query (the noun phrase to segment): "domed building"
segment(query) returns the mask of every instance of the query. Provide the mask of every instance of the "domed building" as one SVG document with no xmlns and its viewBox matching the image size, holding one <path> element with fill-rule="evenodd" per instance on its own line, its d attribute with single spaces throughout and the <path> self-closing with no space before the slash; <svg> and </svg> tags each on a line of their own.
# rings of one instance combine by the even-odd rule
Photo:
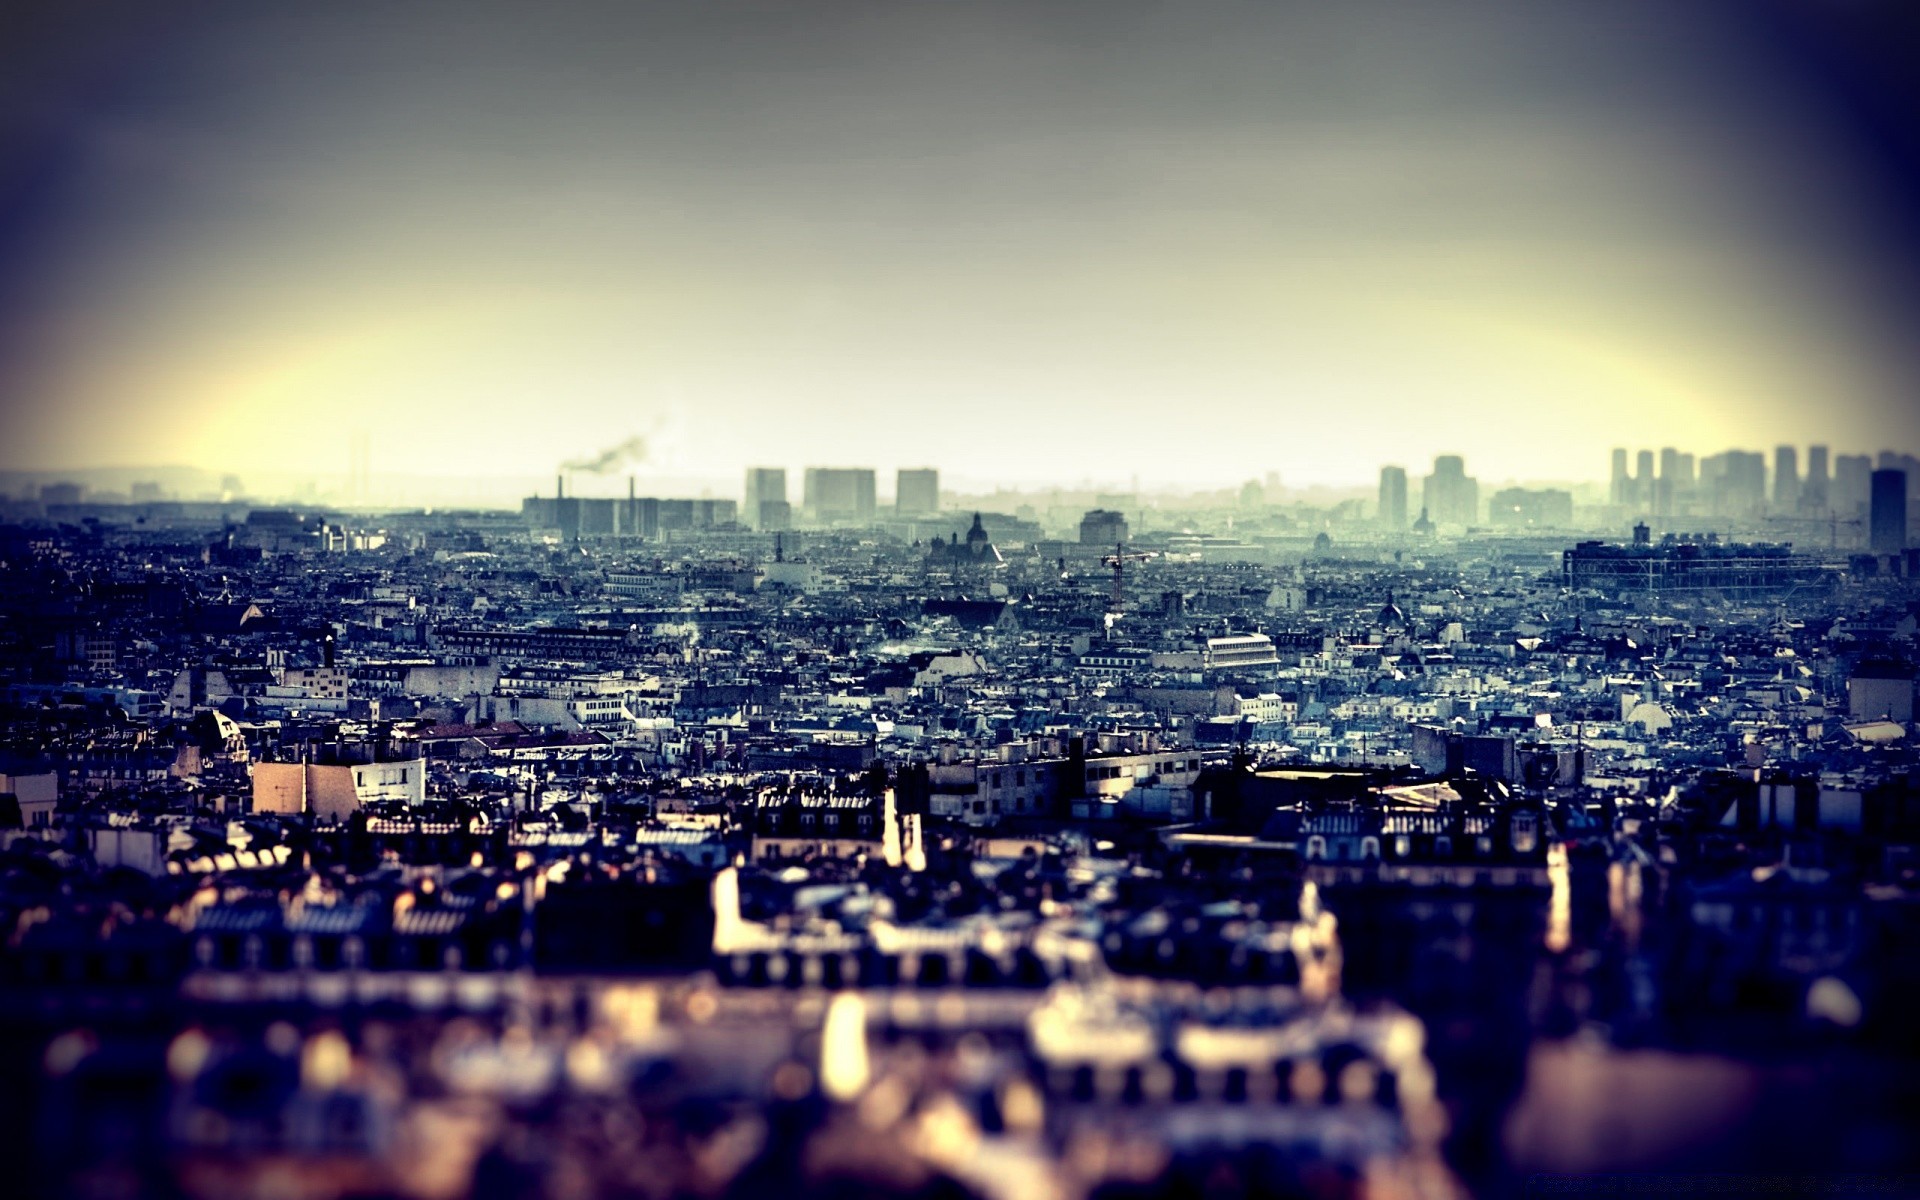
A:
<svg viewBox="0 0 1920 1200">
<path fill-rule="evenodd" d="M 963 544 L 956 534 L 943 541 L 936 537 L 929 545 L 925 563 L 930 567 L 972 567 L 1001 565 L 1004 560 L 984 528 L 980 514 L 976 512 Z"/>
</svg>

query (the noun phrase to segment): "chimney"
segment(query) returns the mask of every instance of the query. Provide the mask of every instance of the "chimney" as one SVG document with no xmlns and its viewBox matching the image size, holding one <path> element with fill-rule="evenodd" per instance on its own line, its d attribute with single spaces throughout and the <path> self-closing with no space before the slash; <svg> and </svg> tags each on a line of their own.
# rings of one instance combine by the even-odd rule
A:
<svg viewBox="0 0 1920 1200">
<path fill-rule="evenodd" d="M 556 474 L 556 499 L 564 499 L 564 474 Z"/>
<path fill-rule="evenodd" d="M 729 953 L 737 943 L 743 928 L 740 905 L 738 872 L 734 867 L 729 867 L 716 874 L 711 885 L 711 896 L 715 919 L 711 950 L 716 954 Z"/>
</svg>

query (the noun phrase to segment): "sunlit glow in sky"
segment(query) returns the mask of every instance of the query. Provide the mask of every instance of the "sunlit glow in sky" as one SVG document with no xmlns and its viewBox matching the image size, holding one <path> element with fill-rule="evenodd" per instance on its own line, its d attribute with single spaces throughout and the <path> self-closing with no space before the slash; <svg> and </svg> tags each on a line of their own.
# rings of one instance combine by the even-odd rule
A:
<svg viewBox="0 0 1920 1200">
<path fill-rule="evenodd" d="M 1871 145 L 1819 74 L 1785 47 L 1790 4 L 1149 4 L 513 5 L 210 5 L 172 16 L 133 5 L 85 20 L 56 5 L 0 30 L 0 149 L 0 391 L 7 403 L 0 467 L 37 470 L 147 464 L 339 475 L 355 430 L 370 433 L 376 471 L 522 477 L 651 429 L 655 472 L 730 480 L 746 463 L 921 465 L 984 481 L 1119 480 L 1214 486 L 1275 471 L 1292 483 L 1364 482 L 1383 464 L 1460 451 L 1483 478 L 1593 478 L 1610 446 L 1920 448 L 1913 221 L 1897 151 Z"/>
</svg>

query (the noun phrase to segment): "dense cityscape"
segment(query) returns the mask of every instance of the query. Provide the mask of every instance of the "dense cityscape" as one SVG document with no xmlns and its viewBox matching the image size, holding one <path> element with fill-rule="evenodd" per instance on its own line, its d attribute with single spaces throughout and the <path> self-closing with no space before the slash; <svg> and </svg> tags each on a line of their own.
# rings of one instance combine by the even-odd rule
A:
<svg viewBox="0 0 1920 1200">
<path fill-rule="evenodd" d="M 1377 491 L 1330 499 L 1268 478 L 1193 496 L 1071 488 L 960 495 L 933 469 L 900 469 L 887 497 L 870 468 L 749 468 L 737 495 L 661 496 L 621 447 L 569 467 L 517 511 L 367 506 L 249 496 L 239 477 L 202 496 L 49 477 L 15 485 L 0 507 L 0 1017 L 6 1151 L 23 1192 L 110 1197 L 568 1196 L 1447 1197 L 1577 1191 L 1911 1194 L 1920 1175 L 1920 1041 L 1906 1007 L 1920 986 L 1920 775 L 1912 738 L 1920 635 L 1920 459 L 1784 446 L 1770 454 L 1617 448 L 1594 485 L 1481 487 L 1461 455 L 1381 469 Z"/>
</svg>

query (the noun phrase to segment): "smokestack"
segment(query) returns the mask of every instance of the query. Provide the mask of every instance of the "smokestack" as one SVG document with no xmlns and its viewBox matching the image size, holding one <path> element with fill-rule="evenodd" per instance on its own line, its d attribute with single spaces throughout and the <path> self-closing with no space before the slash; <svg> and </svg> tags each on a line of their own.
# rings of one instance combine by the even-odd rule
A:
<svg viewBox="0 0 1920 1200">
<path fill-rule="evenodd" d="M 564 474 L 556 474 L 556 499 L 564 499 Z"/>
<path fill-rule="evenodd" d="M 635 481 L 635 476 L 629 475 L 629 499 L 630 503 L 636 498 Z"/>
</svg>

